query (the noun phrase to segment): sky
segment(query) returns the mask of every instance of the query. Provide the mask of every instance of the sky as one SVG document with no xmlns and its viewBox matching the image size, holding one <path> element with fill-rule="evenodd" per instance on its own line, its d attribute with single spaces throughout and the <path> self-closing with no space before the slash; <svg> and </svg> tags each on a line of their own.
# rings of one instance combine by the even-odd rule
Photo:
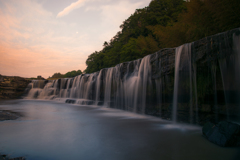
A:
<svg viewBox="0 0 240 160">
<path fill-rule="evenodd" d="M 143 8 L 149 4 L 151 0 L 0 0 L 0 74 L 8 76 L 35 77 L 39 75 L 46 78 L 58 72 L 64 74 L 69 71 L 76 70 L 85 70 L 86 66 L 85 62 L 89 55 L 102 49 L 104 41 L 109 41 L 120 30 L 119 25 L 139 8 Z"/>
</svg>

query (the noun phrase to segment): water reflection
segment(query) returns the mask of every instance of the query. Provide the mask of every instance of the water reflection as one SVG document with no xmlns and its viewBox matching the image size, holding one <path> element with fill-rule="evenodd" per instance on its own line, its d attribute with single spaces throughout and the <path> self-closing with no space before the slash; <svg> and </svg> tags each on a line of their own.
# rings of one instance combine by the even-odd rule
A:
<svg viewBox="0 0 240 160">
<path fill-rule="evenodd" d="M 105 108 L 101 108 L 94 106 L 82 106 L 58 103 L 51 101 L 17 100 L 19 101 L 8 101 L 0 105 L 0 110 L 14 110 L 22 113 L 26 116 L 14 121 L 4 121 L 0 122 L 0 152 L 9 154 L 14 157 L 21 156 L 25 156 L 29 159 L 39 160 L 50 159 L 52 160 L 57 159 L 76 159 L 93 160 L 97 159 L 112 160 L 157 159 L 161 159 L 165 160 L 172 159 L 180 160 L 193 159 L 232 159 L 237 152 L 237 149 L 231 148 L 221 148 L 207 141 L 202 137 L 200 128 L 195 126 L 171 124 L 167 121 L 142 115 L 138 115 L 131 113 L 113 109 Z"/>
</svg>

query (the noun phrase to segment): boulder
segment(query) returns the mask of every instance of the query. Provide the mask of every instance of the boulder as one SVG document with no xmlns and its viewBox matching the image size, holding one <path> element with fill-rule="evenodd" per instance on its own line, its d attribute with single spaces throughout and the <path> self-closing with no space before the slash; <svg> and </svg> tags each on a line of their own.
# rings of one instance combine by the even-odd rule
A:
<svg viewBox="0 0 240 160">
<path fill-rule="evenodd" d="M 64 102 L 67 103 L 73 104 L 76 103 L 76 100 L 70 99 L 68 99 Z"/>
<path fill-rule="evenodd" d="M 211 142 L 223 147 L 240 147 L 240 126 L 237 124 L 230 122 L 224 121 L 222 121 L 217 124 L 212 124 L 214 123 L 209 122 L 204 125 L 202 129 L 203 135 Z"/>
</svg>

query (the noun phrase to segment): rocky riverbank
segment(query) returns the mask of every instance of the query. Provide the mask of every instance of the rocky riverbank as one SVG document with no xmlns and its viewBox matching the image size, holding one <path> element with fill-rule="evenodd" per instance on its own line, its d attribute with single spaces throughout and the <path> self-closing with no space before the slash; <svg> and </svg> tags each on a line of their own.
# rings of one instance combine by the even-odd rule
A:
<svg viewBox="0 0 240 160">
<path fill-rule="evenodd" d="M 0 75 L 0 100 L 14 99 L 19 98 L 24 94 L 26 88 L 31 81 L 30 79 L 26 78 L 19 77 L 15 76 L 4 76 Z"/>
<path fill-rule="evenodd" d="M 0 160 L 27 160 L 23 157 L 11 158 L 10 159 L 8 155 L 3 155 L 5 154 L 1 155 L 0 153 Z"/>
<path fill-rule="evenodd" d="M 9 120 L 15 120 L 19 118 L 20 117 L 22 117 L 22 114 L 17 112 L 15 112 L 8 110 L 0 110 L 0 121 Z"/>
</svg>

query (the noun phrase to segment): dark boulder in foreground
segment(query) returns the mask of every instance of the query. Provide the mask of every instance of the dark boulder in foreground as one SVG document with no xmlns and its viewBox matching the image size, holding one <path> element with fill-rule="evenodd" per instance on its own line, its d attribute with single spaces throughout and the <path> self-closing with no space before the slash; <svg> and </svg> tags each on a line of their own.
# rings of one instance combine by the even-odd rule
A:
<svg viewBox="0 0 240 160">
<path fill-rule="evenodd" d="M 217 124 L 216 125 L 210 122 L 207 123 L 203 126 L 202 131 L 204 136 L 211 142 L 223 147 L 240 147 L 240 126 L 237 124 L 225 121 L 222 121 Z"/>
</svg>

